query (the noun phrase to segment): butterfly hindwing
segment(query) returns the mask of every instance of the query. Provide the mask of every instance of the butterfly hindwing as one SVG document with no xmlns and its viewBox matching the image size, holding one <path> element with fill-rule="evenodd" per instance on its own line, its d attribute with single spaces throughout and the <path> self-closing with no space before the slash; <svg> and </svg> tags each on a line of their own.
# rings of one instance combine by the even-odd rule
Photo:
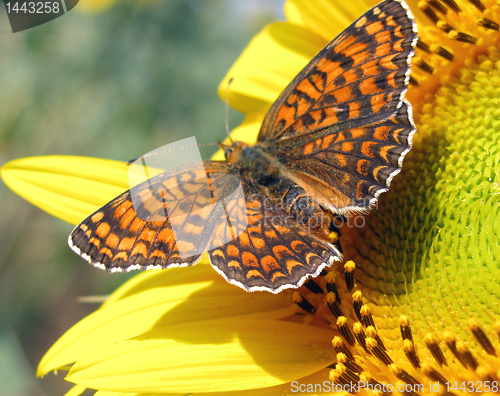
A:
<svg viewBox="0 0 500 396">
<path fill-rule="evenodd" d="M 294 179 L 324 206 L 335 212 L 363 210 L 370 207 L 382 192 L 387 190 L 394 176 L 400 172 L 403 159 L 411 147 L 411 138 L 416 129 L 409 113 L 411 106 L 404 102 L 393 116 L 381 122 L 348 130 L 316 139 L 303 146 L 284 152 L 276 153 L 276 158 L 290 170 Z"/>
<path fill-rule="evenodd" d="M 317 276 L 323 268 L 341 259 L 341 255 L 334 246 L 314 236 L 301 228 L 291 225 L 286 213 L 266 200 L 266 196 L 257 184 L 248 179 L 244 179 L 243 184 L 245 191 L 248 226 L 244 232 L 233 240 L 209 252 L 210 261 L 216 270 L 223 275 L 226 280 L 243 288 L 248 291 L 265 290 L 275 293 L 287 288 L 300 286 L 307 278 Z"/>
</svg>

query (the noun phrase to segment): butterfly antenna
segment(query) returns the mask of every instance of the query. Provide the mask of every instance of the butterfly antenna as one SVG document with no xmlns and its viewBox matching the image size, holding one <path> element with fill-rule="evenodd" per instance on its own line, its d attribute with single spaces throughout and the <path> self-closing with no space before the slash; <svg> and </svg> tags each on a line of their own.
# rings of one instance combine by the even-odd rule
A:
<svg viewBox="0 0 500 396">
<path fill-rule="evenodd" d="M 203 143 L 195 145 L 183 146 L 167 150 L 157 151 L 152 152 L 144 155 L 140 157 L 126 161 L 126 165 L 131 165 L 138 160 L 153 156 L 160 154 L 169 153 L 167 152 L 177 151 L 194 147 L 208 146 L 213 145 L 218 145 L 217 143 L 209 142 L 207 143 Z"/>
<path fill-rule="evenodd" d="M 231 137 L 229 129 L 229 124 L 228 120 L 229 114 L 229 92 L 230 86 L 232 83 L 234 79 L 235 78 L 230 78 L 227 85 L 226 90 L 226 95 L 225 102 L 226 106 L 225 123 L 226 131 L 228 135 L 231 142 L 231 143 L 235 143 L 234 142 Z"/>
</svg>

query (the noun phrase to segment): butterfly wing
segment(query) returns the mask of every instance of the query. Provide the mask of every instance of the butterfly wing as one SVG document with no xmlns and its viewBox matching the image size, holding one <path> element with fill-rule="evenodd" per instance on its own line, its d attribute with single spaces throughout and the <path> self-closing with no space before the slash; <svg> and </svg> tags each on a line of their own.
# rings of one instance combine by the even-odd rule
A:
<svg viewBox="0 0 500 396">
<path fill-rule="evenodd" d="M 301 286 L 307 278 L 317 276 L 324 268 L 341 259 L 341 254 L 335 247 L 309 233 L 303 228 L 297 227 L 292 224 L 291 219 L 279 208 L 270 203 L 261 189 L 250 179 L 243 179 L 243 186 L 245 191 L 246 207 L 248 226 L 244 232 L 236 238 L 221 246 L 208 252 L 212 266 L 229 282 L 239 286 L 248 291 L 262 290 L 277 293 L 287 288 L 293 288 Z"/>
<path fill-rule="evenodd" d="M 187 165 L 158 175 L 117 197 L 79 224 L 70 235 L 69 243 L 73 250 L 95 266 L 113 272 L 124 272 L 136 269 L 150 269 L 192 265 L 198 262 L 202 253 L 208 251 L 211 264 L 226 280 L 249 291 L 264 290 L 276 293 L 286 288 L 299 286 L 310 276 L 316 276 L 326 266 L 342 257 L 335 247 L 290 224 L 284 224 L 287 216 L 282 211 L 266 203 L 266 195 L 250 178 L 240 180 L 231 164 L 227 162 L 205 161 L 202 168 L 198 165 Z"/>
<path fill-rule="evenodd" d="M 368 11 L 319 52 L 282 93 L 267 113 L 258 136 L 258 142 L 265 142 L 270 146 L 279 144 L 282 150 L 288 144 L 291 148 L 298 143 L 383 120 L 394 114 L 401 105 L 409 80 L 411 62 L 417 39 L 416 24 L 406 4 L 400 0 L 386 0 Z"/>
<path fill-rule="evenodd" d="M 183 266 L 195 264 L 203 252 L 237 236 L 246 229 L 246 214 L 244 210 L 244 199 L 239 178 L 235 174 L 232 165 L 226 162 L 206 161 L 202 163 L 186 165 L 160 174 L 124 193 L 107 204 L 86 219 L 74 229 L 69 238 L 69 244 L 74 251 L 95 266 L 113 272 L 122 272 L 139 269 L 167 268 L 171 266 Z"/>
<path fill-rule="evenodd" d="M 392 178 L 401 166 L 402 159 L 411 146 L 411 136 L 415 129 L 412 123 L 410 106 L 404 104 L 404 95 L 408 85 L 411 62 L 417 39 L 416 24 L 406 4 L 400 0 L 386 0 L 368 11 L 324 48 L 284 91 L 268 112 L 259 133 L 258 140 L 264 149 L 294 171 L 290 176 L 316 198 L 324 198 L 331 203 L 327 206 L 338 211 L 369 207 L 381 192 L 386 190 Z M 381 133 L 374 125 L 380 125 L 387 132 Z M 317 152 L 323 150 L 328 150 L 323 156 Z M 326 165 L 319 165 L 327 157 Z M 308 160 L 312 154 L 316 158 Z"/>
<path fill-rule="evenodd" d="M 387 191 L 394 176 L 400 172 L 403 160 L 411 146 L 411 138 L 415 130 L 410 113 L 412 107 L 405 101 L 394 115 L 384 121 L 316 139 L 303 146 L 274 154 L 278 159 L 290 172 L 290 176 L 323 206 L 339 213 L 362 210 L 373 205 L 380 194 Z"/>
</svg>

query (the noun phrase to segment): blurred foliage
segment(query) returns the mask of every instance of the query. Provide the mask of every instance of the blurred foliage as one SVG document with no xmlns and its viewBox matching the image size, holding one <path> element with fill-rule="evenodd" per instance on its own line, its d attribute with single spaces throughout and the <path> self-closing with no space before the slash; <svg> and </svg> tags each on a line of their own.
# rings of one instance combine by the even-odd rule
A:
<svg viewBox="0 0 500 396">
<path fill-rule="evenodd" d="M 91 156 L 121 160 L 132 159 L 158 147 L 189 136 L 196 136 L 199 143 L 216 141 L 225 137 L 225 107 L 216 94 L 218 83 L 253 35 L 269 21 L 282 17 L 282 0 L 162 0 L 155 2 L 138 2 L 122 0 L 100 13 L 79 12 L 77 7 L 68 14 L 47 24 L 16 34 L 10 33 L 4 8 L 0 7 L 1 34 L 0 39 L 0 165 L 14 158 L 38 155 L 62 154 Z M 34 369 L 43 354 L 65 330 L 95 309 L 96 305 L 77 302 L 78 296 L 108 294 L 133 274 L 109 274 L 91 267 L 68 249 L 66 239 L 72 227 L 28 204 L 0 183 L 0 396 L 29 395 L 62 395 L 71 385 L 51 375 L 41 380 L 34 378 Z M 241 119 L 241 115 L 230 113 L 230 126 L 235 127 Z M 215 148 L 201 148 L 203 158 L 208 158 Z"/>
</svg>

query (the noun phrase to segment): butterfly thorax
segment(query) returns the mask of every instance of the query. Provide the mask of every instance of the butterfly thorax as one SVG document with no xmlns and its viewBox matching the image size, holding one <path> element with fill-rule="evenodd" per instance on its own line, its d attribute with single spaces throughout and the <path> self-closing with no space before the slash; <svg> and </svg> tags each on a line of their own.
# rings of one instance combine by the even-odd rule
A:
<svg viewBox="0 0 500 396">
<path fill-rule="evenodd" d="M 241 176 L 251 176 L 254 181 L 261 185 L 275 184 L 282 176 L 280 170 L 280 165 L 277 160 L 266 154 L 258 145 L 252 146 L 242 142 L 235 142 L 232 146 L 228 147 L 225 152 L 227 160 L 233 163 L 240 172 Z"/>
<path fill-rule="evenodd" d="M 329 234 L 330 217 L 303 188 L 286 175 L 286 168 L 278 160 L 267 153 L 259 144 L 251 145 L 241 142 L 236 142 L 231 146 L 226 148 L 225 153 L 227 160 L 233 163 L 238 170 L 242 179 L 246 179 L 254 185 L 264 197 L 264 206 L 273 208 L 279 216 L 279 221 L 285 223 L 302 228 L 326 240 Z M 277 221 L 276 217 L 269 219 L 270 222 Z"/>
</svg>

